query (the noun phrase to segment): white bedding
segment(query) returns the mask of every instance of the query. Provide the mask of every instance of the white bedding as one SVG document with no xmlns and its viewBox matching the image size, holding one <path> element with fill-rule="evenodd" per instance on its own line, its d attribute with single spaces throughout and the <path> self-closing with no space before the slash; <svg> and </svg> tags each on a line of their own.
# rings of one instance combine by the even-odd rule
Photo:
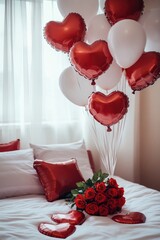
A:
<svg viewBox="0 0 160 240">
<path fill-rule="evenodd" d="M 146 222 L 142 224 L 122 224 L 114 222 L 111 218 L 113 216 L 106 217 L 92 216 L 86 215 L 86 219 L 84 223 L 76 226 L 76 231 L 66 239 L 71 240 L 103 240 L 107 239 L 112 240 L 143 240 L 151 240 L 160 239 L 160 192 L 145 187 L 140 185 L 129 182 L 118 177 L 116 177 L 119 185 L 125 188 L 126 203 L 123 208 L 122 214 L 134 211 L 142 212 L 146 217 Z M 39 223 L 44 222 L 54 223 L 51 219 L 51 215 L 56 212 L 64 212 L 66 213 L 71 210 L 64 200 L 57 200 L 53 202 L 47 202 L 44 195 L 25 195 L 27 196 L 22 196 L 3 199 L 0 200 L 0 240 L 13 240 L 24 239 L 36 240 L 59 239 L 59 238 L 48 237 L 42 234 L 38 231 L 38 227 Z"/>
</svg>

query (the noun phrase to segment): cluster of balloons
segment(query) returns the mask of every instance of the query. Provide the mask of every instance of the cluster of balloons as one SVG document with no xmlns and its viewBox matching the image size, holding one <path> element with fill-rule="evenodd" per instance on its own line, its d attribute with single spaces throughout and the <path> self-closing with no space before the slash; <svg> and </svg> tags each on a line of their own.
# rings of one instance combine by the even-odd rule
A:
<svg viewBox="0 0 160 240">
<path fill-rule="evenodd" d="M 105 90 L 111 90 L 120 80 L 123 72 L 133 92 L 142 90 L 155 82 L 160 76 L 160 12 L 160 2 L 156 0 L 100 0 L 100 2 L 97 0 L 57 0 L 58 7 L 64 19 L 62 22 L 52 21 L 48 22 L 44 29 L 44 35 L 47 42 L 55 49 L 68 54 L 71 66 L 63 71 L 59 79 L 60 87 L 64 95 L 72 102 L 80 106 L 88 105 L 89 111 L 98 122 L 108 127 L 108 131 L 111 131 L 110 126 L 118 122 L 126 113 L 129 106 L 129 101 L 127 95 L 120 91 L 115 91 L 108 95 L 98 92 L 93 92 L 93 86 L 96 84 L 101 88 Z M 99 6 L 104 14 L 97 14 Z M 156 46 L 156 49 L 149 46 Z"/>
</svg>

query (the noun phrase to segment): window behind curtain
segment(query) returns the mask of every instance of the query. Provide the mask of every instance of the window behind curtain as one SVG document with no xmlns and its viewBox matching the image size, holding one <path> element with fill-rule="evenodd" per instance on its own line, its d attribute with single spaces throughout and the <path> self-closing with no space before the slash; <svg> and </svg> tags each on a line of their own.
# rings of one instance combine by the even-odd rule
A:
<svg viewBox="0 0 160 240">
<path fill-rule="evenodd" d="M 82 123 L 83 121 L 82 108 L 75 105 L 64 97 L 59 87 L 59 77 L 63 70 L 70 65 L 68 55 L 52 48 L 46 41 L 43 35 L 43 29 L 46 23 L 52 20 L 57 21 L 62 21 L 63 19 L 58 9 L 56 1 L 41 0 L 37 1 L 13 0 L 0 0 L 0 14 L 1 18 L 0 25 L 0 110 L 0 142 L 10 141 L 15 138 L 19 138 L 23 139 L 22 144 L 24 147 L 30 142 L 42 143 L 61 142 L 69 142 L 79 140 L 82 136 Z"/>
</svg>

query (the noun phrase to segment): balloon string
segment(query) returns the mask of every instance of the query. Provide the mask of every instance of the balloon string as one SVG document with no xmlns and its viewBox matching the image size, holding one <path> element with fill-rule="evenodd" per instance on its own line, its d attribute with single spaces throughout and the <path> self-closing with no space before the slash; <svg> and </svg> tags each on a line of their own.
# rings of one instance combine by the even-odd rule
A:
<svg viewBox="0 0 160 240">
<path fill-rule="evenodd" d="M 125 116 L 116 124 L 112 126 L 112 130 L 109 125 L 108 127 L 107 125 L 107 129 L 111 130 L 111 132 L 106 131 L 106 126 L 102 125 L 98 122 L 90 115 L 88 111 L 87 110 L 87 114 L 89 121 L 89 126 L 92 131 L 93 140 L 94 140 L 97 149 L 99 153 L 100 158 L 106 170 L 109 174 L 113 176 L 114 174 L 115 169 L 117 161 L 117 152 L 121 142 L 123 134 L 123 132 L 125 124 L 126 116 Z M 126 94 L 126 79 L 124 73 L 122 73 L 121 81 L 120 82 L 116 88 L 121 91 L 125 92 Z"/>
<path fill-rule="evenodd" d="M 96 92 L 96 85 L 92 85 L 93 87 L 93 92 Z"/>
</svg>

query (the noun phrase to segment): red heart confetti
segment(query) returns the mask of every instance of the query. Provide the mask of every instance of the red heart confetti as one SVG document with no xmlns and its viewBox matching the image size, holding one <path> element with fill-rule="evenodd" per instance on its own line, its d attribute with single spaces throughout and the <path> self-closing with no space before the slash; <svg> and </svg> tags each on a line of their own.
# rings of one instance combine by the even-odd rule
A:
<svg viewBox="0 0 160 240">
<path fill-rule="evenodd" d="M 85 216 L 84 213 L 76 210 L 73 210 L 69 211 L 69 212 L 65 214 L 66 213 L 57 213 L 53 214 L 51 218 L 52 218 L 52 220 L 58 223 L 66 223 L 66 222 L 71 224 L 74 225 L 78 225 L 82 224 L 85 220 Z"/>
<path fill-rule="evenodd" d="M 146 218 L 144 214 L 140 212 L 130 212 L 130 213 L 123 215 L 124 214 L 120 215 L 116 215 L 112 217 L 113 220 L 119 223 L 128 224 L 135 224 L 144 223 L 146 220 Z"/>
<path fill-rule="evenodd" d="M 73 225 L 71 225 L 68 223 L 55 224 L 47 223 L 40 223 L 38 227 L 39 232 L 43 234 L 51 237 L 60 238 L 66 238 L 72 234 L 76 229 L 77 228 Z"/>
</svg>

